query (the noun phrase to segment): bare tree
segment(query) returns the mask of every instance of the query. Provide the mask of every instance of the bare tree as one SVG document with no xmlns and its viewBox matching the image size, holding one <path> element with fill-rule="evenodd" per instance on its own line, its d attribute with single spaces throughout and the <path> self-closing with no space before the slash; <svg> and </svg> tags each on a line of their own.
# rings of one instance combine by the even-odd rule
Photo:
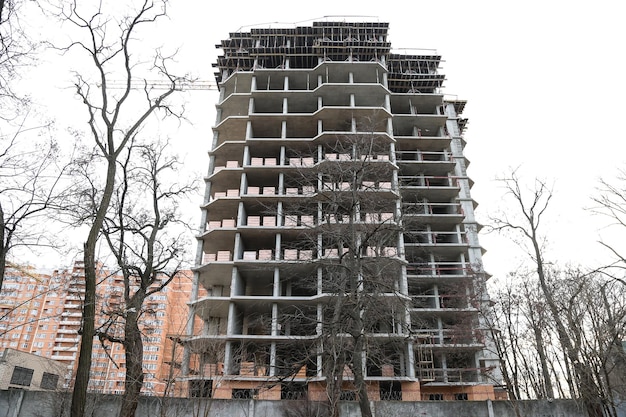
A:
<svg viewBox="0 0 626 417">
<path fill-rule="evenodd" d="M 148 63 L 139 59 L 141 45 L 137 40 L 142 27 L 153 25 L 166 15 L 166 2 L 154 2 L 146 0 L 139 2 L 129 14 L 114 18 L 103 10 L 104 5 L 100 2 L 95 10 L 83 11 L 80 4 L 75 1 L 63 6 L 59 13 L 65 24 L 72 25 L 84 39 L 75 41 L 66 50 L 77 49 L 87 57 L 94 75 L 93 79 L 85 73 L 76 73 L 75 91 L 85 106 L 89 134 L 95 154 L 85 159 L 99 175 L 91 176 L 93 194 L 79 194 L 79 203 L 87 206 L 89 215 L 82 220 L 90 227 L 84 245 L 85 293 L 80 353 L 72 400 L 71 417 L 82 417 L 84 412 L 95 329 L 96 248 L 108 215 L 116 186 L 118 166 L 120 159 L 129 146 L 131 141 L 148 122 L 150 116 L 158 112 L 168 115 L 176 114 L 167 101 L 175 91 L 177 78 L 170 73 L 167 66 L 170 58 L 157 51 L 153 59 Z M 164 90 L 156 91 L 146 84 L 143 89 L 134 90 L 131 84 L 134 77 L 161 78 L 169 87 Z M 123 80 L 121 90 L 110 89 L 111 79 Z"/>
<path fill-rule="evenodd" d="M 102 342 L 121 343 L 125 349 L 126 377 L 120 417 L 133 417 L 137 407 L 139 395 L 143 386 L 143 344 L 140 326 L 142 320 L 147 323 L 157 319 L 152 311 L 144 305 L 147 298 L 165 288 L 180 272 L 184 257 L 186 226 L 173 235 L 177 224 L 185 226 L 177 209 L 178 205 L 194 187 L 167 182 L 166 178 L 176 177 L 178 160 L 166 154 L 167 145 L 155 144 L 138 144 L 132 139 L 119 168 L 120 179 L 111 203 L 112 212 L 106 216 L 101 233 L 114 257 L 124 282 L 124 302 L 106 312 L 108 317 L 103 325 L 96 329 L 96 334 Z"/>
<path fill-rule="evenodd" d="M 0 120 L 6 121 L 13 120 L 20 115 L 23 110 L 23 105 L 27 104 L 28 99 L 15 92 L 14 83 L 19 77 L 22 67 L 34 63 L 35 44 L 25 31 L 22 24 L 25 19 L 23 8 L 29 3 L 19 0 L 0 0 Z"/>
<path fill-rule="evenodd" d="M 42 132 L 47 135 L 47 126 L 26 127 L 24 124 L 29 115 L 25 115 L 17 130 L 0 137 L 0 187 L 0 289 L 2 285 L 6 264 L 12 251 L 20 248 L 33 251 L 41 247 L 55 247 L 56 245 L 49 233 L 40 226 L 50 218 L 50 212 L 62 202 L 65 196 L 63 181 L 66 169 L 61 163 L 57 144 L 51 139 L 38 140 L 34 135 Z"/>
<path fill-rule="evenodd" d="M 540 226 L 552 197 L 552 192 L 545 182 L 536 180 L 534 189 L 527 192 L 523 190 L 521 181 L 514 170 L 510 178 L 503 180 L 506 191 L 512 198 L 519 210 L 519 217 L 506 214 L 492 219 L 495 230 L 510 230 L 521 235 L 523 245 L 528 244 L 528 253 L 532 260 L 538 284 L 554 325 L 558 340 L 563 350 L 564 355 L 571 365 L 572 373 L 575 379 L 576 393 L 580 398 L 587 413 L 591 417 L 602 417 L 601 389 L 591 370 L 585 363 L 581 357 L 576 339 L 569 334 L 568 324 L 561 314 L 558 300 L 551 285 L 542 246 L 542 238 L 540 234 Z M 544 379 L 549 380 L 549 370 L 546 358 L 541 358 L 541 367 Z"/>
<path fill-rule="evenodd" d="M 317 188 L 319 197 L 314 203 L 294 204 L 284 208 L 286 218 L 295 219 L 314 214 L 318 225 L 291 242 L 285 242 L 285 249 L 311 250 L 318 255 L 322 278 L 320 283 L 312 281 L 313 286 L 321 285 L 323 293 L 331 295 L 322 307 L 317 349 L 299 350 L 300 358 L 294 362 L 301 366 L 321 353 L 322 363 L 321 374 L 326 377 L 326 389 L 331 412 L 335 417 L 338 412 L 338 401 L 351 398 L 345 384 L 352 385 L 363 416 L 372 416 L 366 376 L 392 361 L 391 352 L 397 352 L 394 335 L 406 332 L 404 317 L 407 308 L 406 299 L 399 297 L 400 284 L 389 277 L 401 277 L 397 249 L 401 223 L 396 208 L 396 198 L 391 189 L 393 168 L 384 157 L 389 154 L 388 145 L 382 137 L 372 133 L 345 137 L 324 146 L 325 160 L 315 170 L 303 169 L 286 181 L 289 185 Z M 288 320 L 301 321 L 303 325 L 317 325 L 316 314 L 308 314 L 298 310 L 290 314 Z M 308 352 L 312 357 L 306 358 L 301 352 Z"/>
<path fill-rule="evenodd" d="M 614 181 L 601 179 L 598 189 L 598 195 L 591 198 L 596 205 L 593 209 L 593 212 L 606 216 L 609 220 L 612 226 L 616 226 L 619 228 L 626 228 L 626 169 L 620 169 Z M 601 241 L 600 243 L 612 253 L 617 261 L 605 269 L 615 279 L 626 285 L 626 281 L 623 277 L 626 266 L 626 255 L 615 245 L 608 242 Z"/>
</svg>

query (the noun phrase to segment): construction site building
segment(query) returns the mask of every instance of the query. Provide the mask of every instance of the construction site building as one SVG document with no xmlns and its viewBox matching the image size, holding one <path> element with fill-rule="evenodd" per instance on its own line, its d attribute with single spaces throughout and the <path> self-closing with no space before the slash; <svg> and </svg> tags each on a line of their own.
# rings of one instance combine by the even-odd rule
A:
<svg viewBox="0 0 626 417">
<path fill-rule="evenodd" d="M 397 53 L 391 50 L 386 22 L 315 21 L 311 25 L 286 28 L 259 28 L 232 33 L 216 47 L 224 50 L 214 67 L 220 93 L 212 142 L 189 314 L 201 318 L 203 327 L 188 326 L 186 376 L 191 396 L 220 398 L 323 399 L 327 380 L 322 360 L 327 307 L 340 296 L 325 285 L 325 262 L 346 255 L 327 243 L 328 236 L 347 223 L 362 225 L 362 231 L 385 224 L 396 226 L 396 239 L 383 247 L 367 246 L 357 256 L 388 261 L 385 268 L 390 290 L 377 296 L 402 299 L 402 311 L 390 312 L 394 323 L 372 329 L 366 339 L 387 353 L 387 360 L 365 358 L 363 371 L 372 400 L 486 400 L 500 396 L 498 360 L 481 317 L 481 308 L 488 304 L 475 209 L 464 151 L 465 101 L 447 98 L 441 91 L 444 75 L 439 72 L 441 57 L 433 52 Z M 341 208 L 325 204 L 331 191 L 376 196 L 376 210 L 361 207 L 359 213 L 341 217 Z M 326 174 L 325 164 L 334 164 L 341 173 L 364 161 L 385 168 L 357 186 Z M 360 136 L 375 137 L 375 150 L 365 153 L 355 149 L 339 152 L 337 145 L 353 143 Z M 349 399 L 350 370 L 342 376 L 347 383 L 345 399 Z M 308 171 L 316 180 L 302 181 Z M 294 358 L 293 351 L 302 350 L 302 358 Z"/>
</svg>

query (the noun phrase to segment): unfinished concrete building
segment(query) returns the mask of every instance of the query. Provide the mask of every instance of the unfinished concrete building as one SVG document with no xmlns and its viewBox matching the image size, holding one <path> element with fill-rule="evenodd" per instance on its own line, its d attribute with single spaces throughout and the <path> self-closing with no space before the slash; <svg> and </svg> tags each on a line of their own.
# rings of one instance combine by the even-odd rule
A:
<svg viewBox="0 0 626 417">
<path fill-rule="evenodd" d="M 355 399 L 355 375 L 362 375 L 372 400 L 481 400 L 498 396 L 498 361 L 489 348 L 488 334 L 481 325 L 480 310 L 486 299 L 478 231 L 466 168 L 463 109 L 466 102 L 446 99 L 440 89 L 445 76 L 438 72 L 442 57 L 432 54 L 400 54 L 391 51 L 387 23 L 314 22 L 311 26 L 255 29 L 233 33 L 217 47 L 224 51 L 215 65 L 220 94 L 209 165 L 190 313 L 203 319 L 202 330 L 188 325 L 186 378 L 191 395 L 219 398 L 324 399 L 331 380 L 340 380 L 341 400 Z M 327 364 L 337 340 L 341 340 L 341 363 Z M 352 304 L 352 312 L 338 314 Z"/>
</svg>

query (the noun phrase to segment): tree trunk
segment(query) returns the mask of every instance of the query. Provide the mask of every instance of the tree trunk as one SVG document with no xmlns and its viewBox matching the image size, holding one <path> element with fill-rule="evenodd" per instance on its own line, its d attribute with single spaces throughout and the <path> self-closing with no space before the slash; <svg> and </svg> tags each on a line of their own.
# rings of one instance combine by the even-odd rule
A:
<svg viewBox="0 0 626 417">
<path fill-rule="evenodd" d="M 554 399 L 554 393 L 552 385 L 551 377 L 548 366 L 548 362 L 545 349 L 545 344 L 543 336 L 543 327 L 535 319 L 533 307 L 529 302 L 529 313 L 531 322 L 533 325 L 533 332 L 537 348 L 537 352 L 539 356 L 544 388 L 542 394 L 539 398 L 545 398 Z"/>
<path fill-rule="evenodd" d="M 366 381 L 365 381 L 363 357 L 365 350 L 364 342 L 365 342 L 363 334 L 355 339 L 355 347 L 353 357 L 353 366 L 354 380 L 357 390 L 359 407 L 361 412 L 361 417 L 372 417 L 372 412 L 370 404 Z"/>
<path fill-rule="evenodd" d="M 531 220 L 531 230 L 532 234 L 531 239 L 533 245 L 537 267 L 537 273 L 542 291 L 553 317 L 558 336 L 573 366 L 582 403 L 587 413 L 588 417 L 603 417 L 602 407 L 598 398 L 599 389 L 593 377 L 589 368 L 580 362 L 579 353 L 575 349 L 569 337 L 565 326 L 559 315 L 559 310 L 553 297 L 553 294 L 547 284 L 543 263 L 542 255 L 536 234 L 536 229 L 535 225 Z"/>
<path fill-rule="evenodd" d="M 84 417 L 88 385 L 90 377 L 91 358 L 93 347 L 93 338 L 95 334 L 95 311 L 97 278 L 95 257 L 97 241 L 112 197 L 116 171 L 116 159 L 112 156 L 108 156 L 106 183 L 104 191 L 86 242 L 84 246 L 85 290 L 83 310 L 81 340 L 78 363 L 72 396 L 72 401 L 70 411 L 70 417 Z"/>
<path fill-rule="evenodd" d="M 6 263 L 7 249 L 5 246 L 5 227 L 4 212 L 2 208 L 2 204 L 0 202 L 0 290 L 2 289 L 3 281 L 5 273 Z"/>
<path fill-rule="evenodd" d="M 143 370 L 143 344 L 140 331 L 137 320 L 140 309 L 136 307 L 135 311 L 131 311 L 127 313 L 125 325 L 125 336 L 124 343 L 126 362 L 125 390 L 122 399 L 122 406 L 118 417 L 134 417 L 138 404 L 140 393 L 143 386 L 144 375 Z M 143 303 L 132 303 L 141 306 Z"/>
</svg>

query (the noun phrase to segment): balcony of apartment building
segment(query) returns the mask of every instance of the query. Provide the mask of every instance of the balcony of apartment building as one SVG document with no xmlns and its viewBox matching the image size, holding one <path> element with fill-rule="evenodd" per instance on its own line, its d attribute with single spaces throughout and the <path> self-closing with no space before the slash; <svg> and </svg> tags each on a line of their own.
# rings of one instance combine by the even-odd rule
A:
<svg viewBox="0 0 626 417">
<path fill-rule="evenodd" d="M 469 245 L 466 233 L 461 225 L 456 224 L 446 227 L 443 225 L 423 225 L 418 228 L 405 230 L 403 234 L 405 251 L 408 257 L 416 257 L 424 251 L 427 251 L 436 257 L 450 257 L 466 252 Z"/>
<path fill-rule="evenodd" d="M 414 196 L 414 198 L 404 198 L 402 204 L 402 216 L 404 224 L 410 229 L 424 227 L 427 223 L 433 227 L 449 227 L 454 225 L 461 224 L 465 216 L 461 204 L 451 199 L 452 202 L 445 201 L 441 202 L 434 201 L 418 196 Z"/>
<path fill-rule="evenodd" d="M 229 285 L 231 278 L 233 266 L 233 248 L 234 244 L 233 240 L 227 241 L 212 239 L 203 239 L 204 248 L 200 265 L 195 268 L 200 274 L 199 281 L 206 289 L 214 285 Z"/>
<path fill-rule="evenodd" d="M 396 116 L 419 115 L 435 115 L 440 116 L 445 115 L 445 111 L 443 108 L 443 94 L 435 93 L 431 93 L 429 94 L 410 95 L 402 94 L 390 94 L 390 100 L 391 112 Z"/>
<path fill-rule="evenodd" d="M 83 298 L 77 295 L 68 294 L 65 298 L 66 302 L 82 301 L 83 299 Z"/>
<path fill-rule="evenodd" d="M 437 115 L 423 115 L 419 118 L 409 117 L 408 116 L 401 118 L 396 121 L 394 115 L 393 134 L 395 139 L 399 144 L 401 148 L 419 145 L 419 150 L 441 150 L 449 147 L 451 140 L 446 128 L 446 120 L 445 116 Z"/>
<path fill-rule="evenodd" d="M 62 328 L 64 327 L 57 329 L 57 333 L 64 334 L 69 334 L 76 335 L 77 333 L 77 329 L 75 328 Z"/>
<path fill-rule="evenodd" d="M 269 205 L 274 205 L 278 202 L 281 191 L 280 184 L 280 174 L 278 170 L 274 171 L 260 171 L 244 173 L 242 177 L 243 189 L 242 199 L 245 201 L 258 201 L 262 204 Z"/>
<path fill-rule="evenodd" d="M 415 201 L 418 197 L 436 201 L 450 201 L 458 195 L 460 190 L 459 178 L 451 175 L 443 175 L 439 176 L 419 174 L 421 175 L 399 175 L 398 178 L 399 187 L 404 200 Z"/>
<path fill-rule="evenodd" d="M 401 176 L 409 177 L 412 176 L 418 176 L 421 174 L 426 174 L 436 176 L 446 176 L 448 173 L 453 172 L 456 164 L 451 154 L 447 151 L 426 151 L 415 150 L 411 151 L 396 151 L 396 163 L 399 167 Z"/>
<path fill-rule="evenodd" d="M 77 337 L 68 337 L 62 336 L 60 337 L 56 337 L 54 341 L 55 341 L 55 343 L 63 344 L 64 343 L 73 343 L 71 344 L 77 343 L 81 340 L 80 339 L 77 335 Z M 71 333 L 76 334 L 76 330 Z"/>
<path fill-rule="evenodd" d="M 411 280 L 409 283 L 408 294 L 411 299 L 410 312 L 417 317 L 421 314 L 427 313 L 430 315 L 436 314 L 441 317 L 452 314 L 473 313 L 478 313 L 477 304 L 471 291 L 471 281 L 467 280 L 463 281 L 434 283 L 415 281 Z"/>
<path fill-rule="evenodd" d="M 221 245 L 215 245 L 212 243 L 221 242 L 234 242 L 235 235 L 237 228 L 235 217 L 236 217 L 237 212 L 225 213 L 220 211 L 216 212 L 212 210 L 207 215 L 208 219 L 203 233 L 198 237 L 206 242 L 205 251 L 208 254 L 215 254 L 215 260 L 217 260 L 217 253 L 221 247 Z M 228 216 L 231 218 L 224 218 L 221 216 Z M 206 258 L 207 260 L 213 256 Z"/>
<path fill-rule="evenodd" d="M 311 99 L 311 91 L 317 96 L 328 96 L 336 91 L 342 93 L 357 93 L 365 95 L 383 96 L 388 92 L 382 85 L 384 69 L 378 63 L 366 62 L 360 62 L 356 65 L 347 66 L 343 63 L 333 62 L 324 62 L 311 71 L 267 71 L 261 70 L 255 71 L 252 87 L 252 97 L 261 97 L 278 94 L 291 100 L 303 100 L 317 102 Z"/>
<path fill-rule="evenodd" d="M 80 320 L 76 320 L 68 317 L 63 317 L 59 323 L 59 325 L 64 326 L 80 326 L 81 322 Z"/>
<path fill-rule="evenodd" d="M 236 181 L 237 178 L 240 178 L 242 169 L 240 161 L 236 159 L 230 160 L 225 160 L 221 157 L 214 157 L 213 172 L 205 179 L 208 181 L 220 183 L 226 182 L 232 186 L 233 181 Z"/>
<path fill-rule="evenodd" d="M 231 116 L 221 119 L 214 128 L 214 132 L 218 133 L 217 141 L 214 146 L 218 147 L 221 146 L 227 142 L 242 142 L 245 140 L 249 122 L 247 115 L 236 116 Z"/>
<path fill-rule="evenodd" d="M 344 144 L 337 146 L 326 145 L 321 147 L 322 156 L 320 160 L 318 169 L 330 177 L 341 177 L 348 173 L 355 172 L 360 170 L 365 171 L 365 175 L 371 177 L 368 179 L 376 181 L 385 176 L 392 177 L 392 171 L 398 168 L 391 159 L 389 148 L 382 144 L 377 142 L 373 145 L 365 136 L 362 140 L 356 139 L 355 140 L 347 139 Z M 375 145 L 376 149 L 370 149 L 374 147 Z"/>
<path fill-rule="evenodd" d="M 425 325 L 423 321 L 418 319 L 419 325 L 413 325 L 411 328 L 411 333 L 416 335 L 417 341 L 422 348 L 428 348 L 436 350 L 448 350 L 453 352 L 472 351 L 476 351 L 483 348 L 485 338 L 484 331 L 459 324 L 451 324 L 444 321 L 439 328 L 438 323 L 434 323 L 433 327 L 423 328 L 419 327 Z M 459 319 L 457 316 L 451 319 Z"/>
<path fill-rule="evenodd" d="M 417 345 L 415 351 L 415 361 L 417 369 L 417 375 L 422 384 L 421 388 L 422 394 L 422 400 L 433 400 L 429 396 L 445 387 L 458 386 L 469 386 L 479 384 L 485 382 L 485 375 L 488 371 L 487 368 L 478 366 L 475 356 L 476 350 L 467 350 L 452 348 L 445 350 L 438 350 L 434 351 L 427 347 L 421 345 Z M 443 396 L 435 399 L 444 400 Z M 452 396 L 450 400 L 457 399 Z"/>
</svg>

